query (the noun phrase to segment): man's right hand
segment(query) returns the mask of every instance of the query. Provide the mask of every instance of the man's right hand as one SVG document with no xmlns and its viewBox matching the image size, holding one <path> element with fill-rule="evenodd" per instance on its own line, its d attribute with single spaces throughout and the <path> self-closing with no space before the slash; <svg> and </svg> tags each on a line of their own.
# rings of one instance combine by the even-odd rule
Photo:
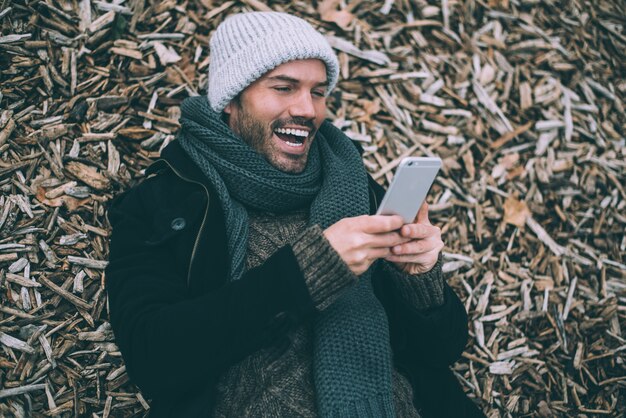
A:
<svg viewBox="0 0 626 418">
<path fill-rule="evenodd" d="M 378 215 L 365 215 L 356 217 L 345 218 L 328 227 L 323 233 L 325 237 L 355 275 L 360 275 L 366 271 L 375 260 L 391 255 L 391 248 L 396 245 L 402 244 L 411 240 L 400 235 L 400 229 L 403 225 L 403 220 L 401 216 Z"/>
</svg>

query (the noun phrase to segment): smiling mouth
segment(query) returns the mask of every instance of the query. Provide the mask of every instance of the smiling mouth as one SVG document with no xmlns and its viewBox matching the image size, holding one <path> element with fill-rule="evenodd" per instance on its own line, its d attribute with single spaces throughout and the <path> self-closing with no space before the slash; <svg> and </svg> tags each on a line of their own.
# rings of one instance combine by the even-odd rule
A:
<svg viewBox="0 0 626 418">
<path fill-rule="evenodd" d="M 294 147 L 301 147 L 310 134 L 310 131 L 302 129 L 288 128 L 279 128 L 274 130 L 274 134 L 281 140 L 285 142 L 289 146 Z"/>
</svg>

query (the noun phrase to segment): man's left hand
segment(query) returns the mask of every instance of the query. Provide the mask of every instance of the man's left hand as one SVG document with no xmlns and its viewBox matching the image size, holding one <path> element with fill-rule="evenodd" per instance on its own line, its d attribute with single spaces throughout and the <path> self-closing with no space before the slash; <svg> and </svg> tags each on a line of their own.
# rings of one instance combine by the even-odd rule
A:
<svg viewBox="0 0 626 418">
<path fill-rule="evenodd" d="M 437 262 L 439 253 L 444 246 L 441 236 L 441 232 L 440 228 L 431 224 L 428 218 L 428 204 L 424 202 L 417 215 L 414 223 L 403 225 L 400 231 L 401 236 L 412 239 L 408 242 L 392 247 L 392 254 L 384 259 L 394 263 L 400 269 L 410 274 L 421 274 L 429 271 L 434 267 Z"/>
</svg>

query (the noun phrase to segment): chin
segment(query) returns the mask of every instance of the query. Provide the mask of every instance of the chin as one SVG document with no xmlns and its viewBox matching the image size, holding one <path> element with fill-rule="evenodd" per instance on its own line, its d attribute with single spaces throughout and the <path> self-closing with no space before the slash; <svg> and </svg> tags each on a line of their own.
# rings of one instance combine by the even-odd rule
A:
<svg viewBox="0 0 626 418">
<path fill-rule="evenodd" d="M 277 167 L 280 171 L 291 174 L 299 174 L 303 172 L 306 166 L 304 165 L 298 165 L 296 166 L 292 165 L 290 166 L 279 166 Z"/>
<path fill-rule="evenodd" d="M 282 160 L 280 161 L 269 161 L 275 168 L 283 172 L 291 174 L 299 174 L 305 170 L 306 166 L 306 160 L 290 161 L 286 161 Z"/>
</svg>

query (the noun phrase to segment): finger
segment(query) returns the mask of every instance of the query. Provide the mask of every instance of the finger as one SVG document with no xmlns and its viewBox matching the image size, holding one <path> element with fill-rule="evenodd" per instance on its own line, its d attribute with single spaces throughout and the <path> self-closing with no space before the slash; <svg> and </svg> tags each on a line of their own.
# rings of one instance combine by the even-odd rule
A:
<svg viewBox="0 0 626 418">
<path fill-rule="evenodd" d="M 371 248 L 388 248 L 410 242 L 412 239 L 408 237 L 404 237 L 397 232 L 386 232 L 388 233 L 373 234 L 369 234 L 368 239 L 367 246 Z"/>
<path fill-rule="evenodd" d="M 390 255 L 384 258 L 385 260 L 396 263 L 409 263 L 422 265 L 426 266 L 430 266 L 436 264 L 438 257 L 438 251 L 433 251 L 429 252 L 416 255 Z"/>
<path fill-rule="evenodd" d="M 419 256 L 395 255 L 390 255 L 383 258 L 387 261 L 396 263 L 400 263 L 407 264 L 405 263 L 416 264 L 424 264 L 429 260 L 423 255 Z"/>
<path fill-rule="evenodd" d="M 392 247 L 392 254 L 397 255 L 416 255 L 430 252 L 434 250 L 439 249 L 442 243 L 436 240 L 412 240 L 410 242 Z"/>
<path fill-rule="evenodd" d="M 389 247 L 385 248 L 373 248 L 369 251 L 368 256 L 369 260 L 374 260 L 387 257 L 391 255 L 391 251 Z"/>
<path fill-rule="evenodd" d="M 430 222 L 428 218 L 428 205 L 426 201 L 424 201 L 416 217 L 416 223 L 425 224 L 430 225 Z"/>
<path fill-rule="evenodd" d="M 439 228 L 434 226 L 418 223 L 404 225 L 401 230 L 401 236 L 408 237 L 414 239 L 426 239 L 436 237 L 440 237 L 441 233 Z"/>
<path fill-rule="evenodd" d="M 358 276 L 359 276 L 365 272 L 369 268 L 370 264 L 368 263 L 358 263 L 360 264 L 355 264 L 350 266 L 351 271 Z"/>
<path fill-rule="evenodd" d="M 401 228 L 404 223 L 402 217 L 397 215 L 373 215 L 369 216 L 361 217 L 363 222 L 361 231 L 371 234 L 375 234 L 388 232 L 398 230 Z"/>
</svg>

